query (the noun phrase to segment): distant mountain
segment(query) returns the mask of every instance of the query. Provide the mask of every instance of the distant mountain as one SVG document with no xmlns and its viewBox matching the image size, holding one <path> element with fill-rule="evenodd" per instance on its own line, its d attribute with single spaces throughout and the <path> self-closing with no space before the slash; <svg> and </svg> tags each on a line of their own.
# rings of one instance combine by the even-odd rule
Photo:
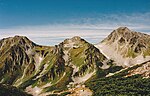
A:
<svg viewBox="0 0 150 96">
<path fill-rule="evenodd" d="M 64 96 L 91 96 L 92 94 L 95 96 L 99 96 L 103 95 L 103 92 L 108 91 L 107 88 L 102 92 L 98 84 L 102 84 L 103 80 L 115 80 L 110 82 L 110 84 L 117 83 L 115 79 L 119 78 L 119 80 L 131 78 L 138 74 L 140 76 L 136 77 L 141 80 L 149 80 L 150 73 L 149 64 L 150 58 L 149 54 L 150 36 L 142 33 L 134 32 L 125 27 L 120 27 L 112 32 L 110 35 L 101 42 L 99 44 L 95 45 L 89 43 L 82 38 L 77 36 L 65 40 L 59 44 L 54 46 L 46 46 L 38 45 L 33 42 L 24 36 L 18 36 L 6 38 L 0 40 L 0 84 L 6 84 L 11 87 L 14 86 L 19 88 L 15 90 L 23 90 L 28 93 L 34 96 L 45 96 L 49 95 Z M 148 88 L 149 91 L 149 85 L 146 87 L 143 88 Z M 141 85 L 144 83 L 139 83 L 137 84 Z M 126 92 L 121 94 L 121 95 L 126 94 Z M 106 85 L 109 83 L 105 81 Z M 144 89 L 143 93 L 147 91 Z M 135 91 L 139 93 L 139 90 Z M 6 90 L 6 92 L 11 90 Z M 126 91 L 125 84 L 124 86 Z"/>
<path fill-rule="evenodd" d="M 106 54 L 104 55 L 108 57 L 107 58 L 115 60 L 118 65 L 128 66 L 128 67 L 135 64 L 139 64 L 144 62 L 150 60 L 150 36 L 146 34 L 132 31 L 130 30 L 126 27 L 121 27 L 113 31 L 110 35 L 97 45 L 95 46 L 100 49 L 103 54 Z"/>
</svg>

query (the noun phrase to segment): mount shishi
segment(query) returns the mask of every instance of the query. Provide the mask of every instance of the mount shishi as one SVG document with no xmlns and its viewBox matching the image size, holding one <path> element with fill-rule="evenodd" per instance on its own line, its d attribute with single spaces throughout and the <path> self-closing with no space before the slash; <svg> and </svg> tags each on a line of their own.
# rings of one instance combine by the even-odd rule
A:
<svg viewBox="0 0 150 96">
<path fill-rule="evenodd" d="M 121 95 L 150 95 L 150 58 L 150 36 L 142 33 L 132 31 L 125 27 L 120 27 L 112 32 L 109 36 L 99 43 L 95 45 L 89 43 L 83 39 L 77 36 L 65 40 L 59 44 L 54 46 L 44 46 L 38 45 L 33 42 L 26 37 L 22 36 L 18 36 L 6 38 L 0 40 L 0 90 L 4 88 L 5 90 L 0 91 L 0 95 L 12 96 L 27 96 L 30 94 L 34 96 L 90 96 Z M 7 84 L 11 88 L 9 89 L 5 88 Z M 15 93 L 12 86 L 15 86 L 15 91 Z M 19 94 L 24 94 L 20 95 Z"/>
</svg>

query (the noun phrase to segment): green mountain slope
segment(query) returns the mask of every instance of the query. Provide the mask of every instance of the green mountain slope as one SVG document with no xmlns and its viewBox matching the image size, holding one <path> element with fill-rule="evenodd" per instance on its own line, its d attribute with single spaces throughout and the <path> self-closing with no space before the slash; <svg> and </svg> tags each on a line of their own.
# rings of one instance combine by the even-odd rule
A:
<svg viewBox="0 0 150 96">
<path fill-rule="evenodd" d="M 51 91 L 55 92 L 66 90 L 71 87 L 66 86 L 70 86 L 74 87 L 78 85 L 83 83 L 95 74 L 98 70 L 104 66 L 110 67 L 107 63 L 108 59 L 95 47 L 91 44 L 87 42 L 83 39 L 77 36 L 69 39 L 64 40 L 63 42 L 58 45 L 52 46 L 41 46 L 36 44 L 31 41 L 26 37 L 20 36 L 16 36 L 14 37 L 6 38 L 0 41 L 1 46 L 0 51 L 1 54 L 0 59 L 0 81 L 1 83 L 10 84 L 22 89 L 31 94 L 36 94 L 38 95 L 46 93 Z"/>
</svg>

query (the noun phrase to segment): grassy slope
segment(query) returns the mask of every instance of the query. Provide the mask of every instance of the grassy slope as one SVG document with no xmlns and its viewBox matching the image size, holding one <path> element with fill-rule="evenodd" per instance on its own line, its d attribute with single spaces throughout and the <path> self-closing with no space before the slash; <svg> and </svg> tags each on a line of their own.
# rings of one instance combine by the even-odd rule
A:
<svg viewBox="0 0 150 96">
<path fill-rule="evenodd" d="M 65 68 L 66 72 L 64 76 L 64 77 L 61 78 L 59 82 L 56 83 L 51 86 L 44 89 L 44 92 L 53 91 L 53 90 L 58 91 L 62 91 L 68 88 L 67 87 L 66 85 L 70 84 L 68 83 L 72 81 L 71 80 L 72 68 L 68 67 L 67 67 Z"/>
<path fill-rule="evenodd" d="M 114 75 L 109 77 L 97 78 L 90 80 L 87 82 L 86 81 L 86 86 L 87 86 L 94 92 L 93 96 L 113 96 L 111 95 L 116 96 L 129 96 L 133 95 L 135 96 L 140 95 L 145 96 L 150 95 L 150 79 L 148 78 L 143 79 L 140 75 L 135 75 L 128 77 L 123 77 L 126 76 L 128 73 L 128 71 L 138 67 L 142 65 L 139 65 L 129 68 L 128 69 Z"/>
</svg>

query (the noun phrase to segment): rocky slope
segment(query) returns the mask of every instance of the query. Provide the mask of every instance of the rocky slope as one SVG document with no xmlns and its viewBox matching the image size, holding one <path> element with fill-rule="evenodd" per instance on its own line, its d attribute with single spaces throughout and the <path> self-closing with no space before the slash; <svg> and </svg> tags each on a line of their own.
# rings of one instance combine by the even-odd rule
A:
<svg viewBox="0 0 150 96">
<path fill-rule="evenodd" d="M 71 88 L 76 86 L 76 85 L 84 83 L 85 81 L 94 75 L 99 68 L 106 68 L 110 66 L 107 64 L 108 59 L 95 47 L 91 44 L 87 42 L 83 39 L 77 36 L 70 39 L 67 39 L 58 45 L 52 46 L 41 46 L 36 44 L 31 41 L 26 37 L 20 36 L 14 36 L 16 37 L 11 37 L 3 39 L 0 42 L 1 47 L 0 48 L 0 81 L 1 83 L 10 84 L 19 88 L 23 89 L 27 92 L 36 96 L 37 95 L 44 94 L 55 90 L 60 91 L 66 90 L 71 87 Z"/>
<path fill-rule="evenodd" d="M 129 66 L 136 64 L 139 64 L 144 62 L 150 60 L 150 36 L 146 34 L 132 31 L 130 30 L 126 27 L 120 27 L 112 32 L 108 37 L 103 40 L 103 41 L 96 45 L 95 46 L 100 49 L 103 54 L 105 54 L 106 57 L 110 59 L 113 59 L 118 65 Z M 112 53 L 113 51 L 113 55 Z"/>
<path fill-rule="evenodd" d="M 133 69 L 128 71 L 128 73 L 125 77 L 133 76 L 134 75 L 138 74 L 142 76 L 144 78 L 150 78 L 150 61 L 147 61 L 141 64 L 135 65 L 137 66 L 139 66 Z"/>
</svg>

